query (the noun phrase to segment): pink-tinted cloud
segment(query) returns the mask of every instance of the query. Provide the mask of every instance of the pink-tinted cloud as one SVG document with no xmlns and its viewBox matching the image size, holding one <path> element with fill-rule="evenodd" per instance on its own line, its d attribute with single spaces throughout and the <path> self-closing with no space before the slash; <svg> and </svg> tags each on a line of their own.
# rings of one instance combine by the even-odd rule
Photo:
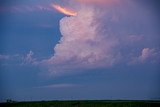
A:
<svg viewBox="0 0 160 107">
<path fill-rule="evenodd" d="M 51 72 L 55 75 L 58 73 L 70 72 L 74 69 L 81 69 L 79 68 L 86 69 L 100 68 L 103 67 L 111 66 L 116 63 L 117 63 L 120 57 L 120 53 L 119 55 L 115 50 L 115 48 L 119 43 L 119 41 L 115 38 L 107 35 L 102 35 L 97 29 L 100 23 L 96 22 L 95 23 L 96 14 L 97 14 L 94 8 L 84 6 L 78 11 L 78 15 L 77 16 L 67 17 L 62 18 L 60 22 L 60 29 L 62 36 L 61 41 L 60 39 L 59 44 L 56 45 L 54 49 L 55 53 L 54 56 L 47 60 L 42 61 L 42 63 L 49 65 L 49 68 Z"/>
<path fill-rule="evenodd" d="M 145 63 L 149 62 L 154 63 L 159 62 L 160 60 L 160 50 L 152 48 L 146 48 L 142 49 L 142 50 L 139 56 L 135 57 L 133 57 L 130 63 L 130 64 Z"/>
<path fill-rule="evenodd" d="M 139 57 L 139 58 L 142 62 L 149 58 L 149 57 L 153 56 L 155 50 L 154 49 L 144 48 L 142 51 L 140 56 Z"/>
<path fill-rule="evenodd" d="M 51 58 L 40 61 L 40 65 L 47 67 L 51 74 L 56 75 L 68 74 L 77 72 L 82 71 L 88 71 L 96 68 L 103 68 L 112 67 L 120 63 L 125 63 L 125 64 L 129 63 L 136 64 L 136 63 L 143 64 L 142 62 L 153 60 L 157 58 L 158 51 L 153 49 L 148 48 L 144 48 L 144 44 L 140 46 L 141 43 L 145 43 L 146 39 L 146 35 L 141 32 L 136 32 L 136 30 L 131 30 L 135 28 L 134 23 L 131 23 L 132 20 L 136 22 L 137 19 L 141 19 L 134 10 L 131 11 L 127 9 L 126 4 L 128 1 L 124 0 L 120 1 L 121 0 L 109 1 L 111 0 L 105 1 L 104 0 L 100 1 L 97 0 L 93 1 L 89 0 L 83 1 L 80 0 L 80 2 L 84 2 L 82 4 L 78 3 L 74 6 L 77 13 L 77 16 L 65 17 L 60 20 L 60 31 L 62 36 L 58 44 L 54 48 L 54 54 Z M 108 6 L 101 8 L 102 7 L 94 4 L 103 4 L 104 1 L 106 3 L 104 4 L 115 3 L 119 2 L 123 5 L 114 5 Z M 133 4 L 129 2 L 128 6 L 133 9 L 138 9 L 142 8 L 136 6 L 133 8 Z M 137 56 L 137 52 L 136 48 L 143 48 L 142 52 Z M 129 20 L 132 17 L 131 21 Z M 133 17 L 132 14 L 130 14 L 133 13 Z"/>
<path fill-rule="evenodd" d="M 157 49 L 144 48 L 141 53 L 141 54 L 138 58 L 141 62 L 145 62 L 147 59 L 152 58 L 154 59 L 152 60 L 156 59 L 156 60 L 160 58 L 160 51 L 155 50 Z"/>
</svg>

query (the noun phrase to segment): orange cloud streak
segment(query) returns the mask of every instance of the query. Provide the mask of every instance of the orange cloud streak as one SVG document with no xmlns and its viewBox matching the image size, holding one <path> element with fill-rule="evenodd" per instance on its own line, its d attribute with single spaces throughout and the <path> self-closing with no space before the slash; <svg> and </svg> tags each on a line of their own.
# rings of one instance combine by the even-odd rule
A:
<svg viewBox="0 0 160 107">
<path fill-rule="evenodd" d="M 77 14 L 77 12 L 71 10 L 60 6 L 61 5 L 52 4 L 52 7 L 56 9 L 58 11 L 64 14 L 72 16 L 76 16 Z"/>
</svg>

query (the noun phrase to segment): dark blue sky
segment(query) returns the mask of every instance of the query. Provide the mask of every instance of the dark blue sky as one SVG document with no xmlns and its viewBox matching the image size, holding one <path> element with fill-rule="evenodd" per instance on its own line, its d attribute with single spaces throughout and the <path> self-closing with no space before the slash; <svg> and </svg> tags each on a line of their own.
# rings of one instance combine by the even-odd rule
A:
<svg viewBox="0 0 160 107">
<path fill-rule="evenodd" d="M 152 0 L 146 0 L 126 2 L 126 0 L 123 0 L 121 4 L 112 3 L 101 4 L 100 2 L 85 4 L 77 2 L 61 0 L 26 0 L 0 0 L 0 90 L 0 101 L 4 101 L 5 99 L 22 100 L 45 100 L 88 99 L 160 99 L 160 87 L 159 83 L 160 71 L 160 47 L 159 14 L 158 9 L 159 3 Z M 69 7 L 78 13 L 78 16 L 73 16 L 67 17 L 63 14 L 55 10 L 51 5 L 52 2 L 67 7 Z"/>
</svg>

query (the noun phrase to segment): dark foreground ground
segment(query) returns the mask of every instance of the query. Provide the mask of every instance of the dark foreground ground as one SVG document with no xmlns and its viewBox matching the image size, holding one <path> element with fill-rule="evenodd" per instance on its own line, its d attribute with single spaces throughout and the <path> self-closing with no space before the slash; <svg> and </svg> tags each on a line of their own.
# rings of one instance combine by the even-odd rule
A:
<svg viewBox="0 0 160 107">
<path fill-rule="evenodd" d="M 97 100 L 99 101 L 95 100 L 96 101 L 90 100 L 92 101 L 48 101 L 26 102 L 12 102 L 4 103 L 0 103 L 0 107 L 160 107 L 160 101 L 131 101 L 115 100 Z"/>
</svg>

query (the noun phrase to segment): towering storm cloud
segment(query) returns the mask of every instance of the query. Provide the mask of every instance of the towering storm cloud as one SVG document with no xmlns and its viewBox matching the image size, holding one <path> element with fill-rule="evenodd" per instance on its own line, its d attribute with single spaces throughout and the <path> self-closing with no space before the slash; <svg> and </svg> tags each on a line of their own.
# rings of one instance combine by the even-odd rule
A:
<svg viewBox="0 0 160 107">
<path fill-rule="evenodd" d="M 154 58 L 158 57 L 159 53 L 158 49 L 154 51 L 156 47 L 149 47 L 144 41 L 148 42 L 147 41 L 150 36 L 146 35 L 144 31 L 135 31 L 139 25 L 134 23 L 140 23 L 141 26 L 145 22 L 141 22 L 144 16 L 139 12 L 138 14 L 141 16 L 137 16 L 134 9 L 142 9 L 135 4 L 129 3 L 124 0 L 120 3 L 119 0 L 115 0 L 111 2 L 110 1 L 100 0 L 101 1 L 93 0 L 94 1 L 88 0 L 84 1 L 82 0 L 78 0 L 77 7 L 73 11 L 66 8 L 56 5 L 51 5 L 55 8 L 59 7 L 58 11 L 68 15 L 70 15 L 65 17 L 60 20 L 60 31 L 62 36 L 58 44 L 54 48 L 55 53 L 50 59 L 42 61 L 43 64 L 48 67 L 49 71 L 55 75 L 60 75 L 66 73 L 70 73 L 78 71 L 84 71 L 89 69 L 102 68 L 110 67 L 119 63 L 133 64 L 133 63 L 143 62 L 148 58 L 154 56 Z M 130 11 L 126 10 L 127 6 L 123 7 L 126 3 L 131 6 Z M 107 3 L 106 7 L 97 6 L 96 4 L 103 4 L 103 1 L 106 5 Z M 143 56 L 148 52 L 150 53 L 145 58 L 145 60 Z M 142 29 L 145 29 L 145 26 L 142 26 Z M 109 4 L 113 4 L 110 7 Z M 150 55 L 154 53 L 156 55 Z M 91 5 L 86 5 L 89 3 Z M 145 43 L 141 43 L 142 41 Z"/>
</svg>

